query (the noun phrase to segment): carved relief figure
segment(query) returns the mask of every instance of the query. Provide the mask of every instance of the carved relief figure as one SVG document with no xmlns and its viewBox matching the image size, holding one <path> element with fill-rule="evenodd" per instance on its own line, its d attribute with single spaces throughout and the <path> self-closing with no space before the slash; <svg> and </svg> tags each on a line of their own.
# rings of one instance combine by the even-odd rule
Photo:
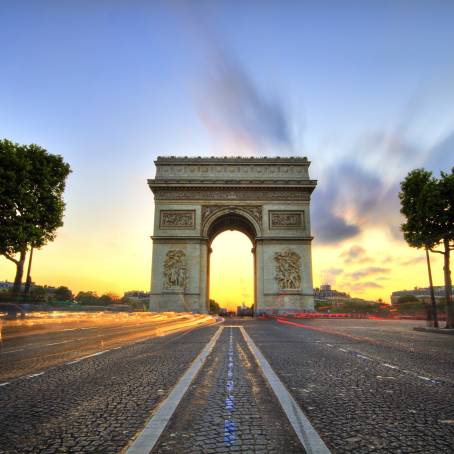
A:
<svg viewBox="0 0 454 454">
<path fill-rule="evenodd" d="M 164 265 L 164 288 L 169 289 L 177 288 L 184 289 L 186 285 L 187 279 L 186 256 L 184 251 L 180 250 L 171 250 L 167 252 L 166 259 Z"/>
<path fill-rule="evenodd" d="M 176 211 L 161 211 L 161 220 L 160 224 L 161 228 L 195 228 L 195 211 Z"/>
<path fill-rule="evenodd" d="M 281 211 L 277 212 L 273 211 L 270 211 L 270 228 L 276 228 L 285 227 L 283 228 L 292 227 L 304 227 L 303 216 L 304 212 Z"/>
<path fill-rule="evenodd" d="M 276 252 L 274 258 L 276 262 L 275 273 L 275 278 L 280 289 L 299 289 L 301 285 L 300 265 L 301 259 L 297 253 L 288 248 L 287 248 L 280 252 Z"/>
</svg>

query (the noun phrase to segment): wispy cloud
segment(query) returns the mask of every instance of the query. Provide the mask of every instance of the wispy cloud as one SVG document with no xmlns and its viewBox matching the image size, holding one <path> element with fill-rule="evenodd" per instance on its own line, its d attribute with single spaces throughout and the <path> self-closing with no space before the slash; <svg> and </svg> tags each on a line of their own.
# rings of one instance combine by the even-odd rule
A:
<svg viewBox="0 0 454 454">
<path fill-rule="evenodd" d="M 355 291 L 359 293 L 361 293 L 366 290 L 371 289 L 379 289 L 384 287 L 382 285 L 375 282 L 369 281 L 365 282 L 362 282 L 353 284 L 349 286 L 350 291 Z"/>
<path fill-rule="evenodd" d="M 345 264 L 358 263 L 366 263 L 371 261 L 372 259 L 367 256 L 366 250 L 362 247 L 358 245 L 352 245 L 349 249 L 342 251 L 339 256 Z"/>
<path fill-rule="evenodd" d="M 391 272 L 390 268 L 372 266 L 370 267 L 364 268 L 347 274 L 346 277 L 353 280 L 358 280 L 368 276 L 379 274 L 385 274 Z"/>
<path fill-rule="evenodd" d="M 257 83 L 230 51 L 218 41 L 212 42 L 208 52 L 208 56 L 200 86 L 198 90 L 197 102 L 199 115 L 202 121 L 221 149 L 221 153 L 247 153 L 255 155 L 262 155 L 267 153 L 283 155 L 290 155 L 294 153 L 294 139 L 292 131 L 290 117 L 285 104 L 281 98 L 260 88 Z"/>
<path fill-rule="evenodd" d="M 339 276 L 343 271 L 343 269 L 339 268 L 338 268 L 333 267 L 322 270 L 321 275 L 321 279 L 322 283 L 327 283 L 333 285 L 335 285 L 337 276 Z"/>
</svg>

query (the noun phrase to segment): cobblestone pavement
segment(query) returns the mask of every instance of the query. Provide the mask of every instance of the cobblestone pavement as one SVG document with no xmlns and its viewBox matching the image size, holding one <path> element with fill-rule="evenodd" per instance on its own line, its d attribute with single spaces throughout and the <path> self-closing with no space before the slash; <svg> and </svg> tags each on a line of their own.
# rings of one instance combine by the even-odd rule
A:
<svg viewBox="0 0 454 454">
<path fill-rule="evenodd" d="M 226 327 L 211 354 L 187 394 L 183 399 L 169 425 L 159 441 L 153 452 L 158 453 L 227 453 L 231 452 L 264 453 L 300 453 L 304 451 L 258 367 L 238 328 Z"/>
<path fill-rule="evenodd" d="M 184 324 L 186 320 L 183 315 L 180 319 L 171 316 L 167 319 L 160 315 L 158 320 L 151 316 L 141 318 L 135 314 L 129 314 L 131 320 L 123 320 L 128 314 L 120 314 L 117 321 L 115 315 L 101 313 L 98 319 L 82 318 L 73 324 L 61 324 L 57 323 L 44 325 L 40 324 L 34 325 L 32 320 L 24 320 L 25 326 L 16 327 L 15 322 L 9 323 L 0 321 L 0 383 L 22 376 L 40 372 L 46 369 L 99 351 L 156 336 L 160 332 L 171 329 L 180 323 Z M 187 323 L 192 323 L 189 316 Z"/>
<path fill-rule="evenodd" d="M 398 329 L 398 324 L 392 329 L 379 329 L 379 325 L 365 321 L 339 321 L 310 322 L 300 321 L 313 329 L 280 324 L 275 321 L 268 321 L 245 323 L 246 329 L 299 404 L 330 449 L 335 453 L 454 453 L 454 386 L 452 382 L 454 351 L 454 339 L 450 336 L 425 333 L 410 334 L 407 329 Z"/>
<path fill-rule="evenodd" d="M 167 395 L 189 365 L 206 344 L 217 328 L 213 326 L 182 333 L 174 334 L 130 345 L 69 364 L 60 365 L 47 370 L 41 375 L 18 379 L 0 388 L 0 425 L 1 429 L 0 444 L 0 453 L 45 453 L 76 452 L 118 453 L 138 431 L 142 429 L 153 410 Z"/>
</svg>

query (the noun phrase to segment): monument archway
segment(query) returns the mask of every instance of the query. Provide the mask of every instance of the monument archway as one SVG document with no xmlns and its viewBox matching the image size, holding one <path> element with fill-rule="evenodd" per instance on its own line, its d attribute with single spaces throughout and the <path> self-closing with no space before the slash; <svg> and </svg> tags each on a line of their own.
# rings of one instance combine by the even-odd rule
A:
<svg viewBox="0 0 454 454">
<path fill-rule="evenodd" d="M 314 309 L 312 277 L 310 221 L 310 196 L 316 185 L 316 180 L 310 180 L 308 170 L 310 163 L 306 158 L 214 158 L 158 157 L 156 161 L 156 177 L 148 182 L 155 199 L 155 208 L 150 311 L 178 311 L 207 312 L 209 305 L 209 256 L 213 239 L 224 230 L 237 230 L 248 236 L 253 243 L 255 309 L 257 313 L 310 310 Z"/>
</svg>

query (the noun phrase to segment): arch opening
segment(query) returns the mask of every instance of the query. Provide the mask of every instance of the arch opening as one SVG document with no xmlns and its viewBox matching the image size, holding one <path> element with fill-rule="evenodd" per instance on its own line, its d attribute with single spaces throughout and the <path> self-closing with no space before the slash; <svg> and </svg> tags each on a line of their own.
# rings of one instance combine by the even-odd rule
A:
<svg viewBox="0 0 454 454">
<path fill-rule="evenodd" d="M 243 214 L 237 211 L 233 212 L 229 212 L 220 215 L 209 223 L 206 234 L 210 245 L 216 236 L 228 230 L 235 230 L 240 232 L 247 236 L 251 241 L 254 246 L 258 234 L 258 230 L 251 220 Z"/>
<path fill-rule="evenodd" d="M 211 239 L 211 247 L 208 259 L 209 263 L 208 285 L 209 291 L 209 300 L 214 300 L 220 307 L 232 312 L 236 312 L 238 307 L 245 308 L 251 308 L 255 300 L 255 280 L 254 251 L 252 239 L 245 233 L 237 229 L 225 229 L 215 234 Z"/>
</svg>

